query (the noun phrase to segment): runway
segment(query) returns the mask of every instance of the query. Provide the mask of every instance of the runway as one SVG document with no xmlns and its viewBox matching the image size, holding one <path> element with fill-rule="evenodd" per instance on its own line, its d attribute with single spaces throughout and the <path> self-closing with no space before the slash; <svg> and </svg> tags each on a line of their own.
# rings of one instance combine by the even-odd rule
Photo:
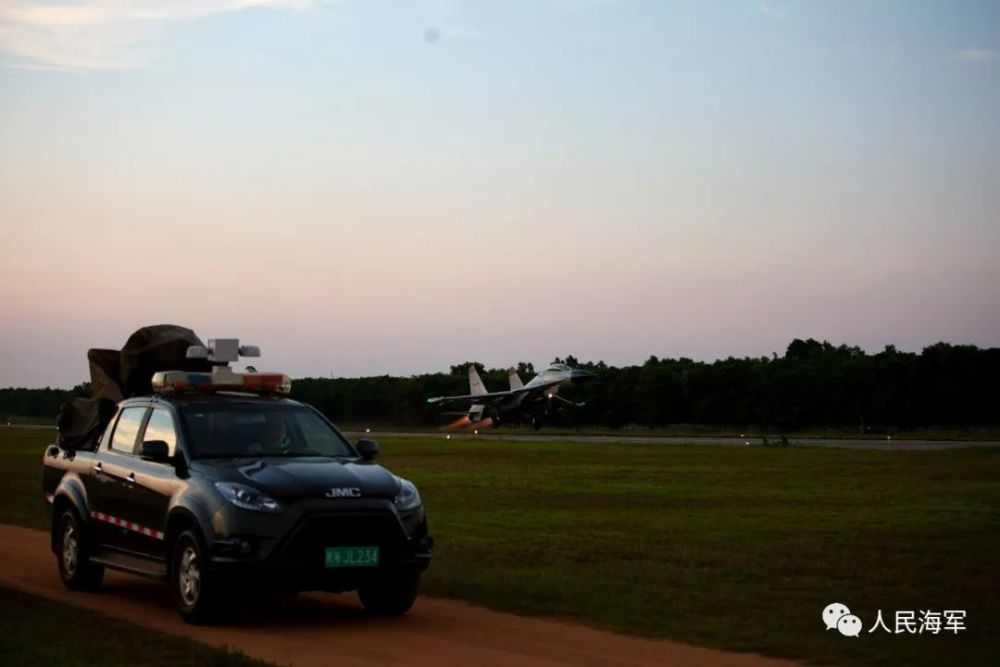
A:
<svg viewBox="0 0 1000 667">
<path fill-rule="evenodd" d="M 353 439 L 365 438 L 448 439 L 460 441 L 477 439 L 519 442 L 566 442 L 602 444 L 746 446 L 764 446 L 763 438 L 756 436 L 673 436 L 651 435 L 602 435 L 507 431 L 499 429 L 476 434 L 464 431 L 381 431 L 376 429 L 369 431 L 347 430 L 342 433 Z M 898 439 L 889 437 L 885 439 L 809 438 L 792 436 L 788 438 L 789 445 L 799 447 L 804 446 L 851 449 L 902 451 L 958 449 L 973 447 L 1000 447 L 1000 440 L 954 440 Z M 8 424 L 5 428 L 18 429 L 56 429 L 49 425 L 22 425 Z M 779 441 L 772 437 L 768 443 L 775 446 Z"/>
<path fill-rule="evenodd" d="M 420 438 L 424 439 L 445 438 L 458 441 L 479 439 L 518 442 L 566 442 L 600 444 L 675 445 L 764 446 L 764 440 L 759 437 L 624 435 L 601 435 L 528 433 L 498 429 L 477 434 L 461 431 L 406 432 L 386 431 L 344 431 L 345 435 L 354 438 Z M 799 438 L 790 436 L 788 445 L 798 447 L 805 446 L 835 448 L 901 451 L 958 449 L 972 447 L 1000 447 L 1000 441 L 898 439 Z M 780 441 L 771 437 L 768 442 L 773 445 Z"/>
</svg>

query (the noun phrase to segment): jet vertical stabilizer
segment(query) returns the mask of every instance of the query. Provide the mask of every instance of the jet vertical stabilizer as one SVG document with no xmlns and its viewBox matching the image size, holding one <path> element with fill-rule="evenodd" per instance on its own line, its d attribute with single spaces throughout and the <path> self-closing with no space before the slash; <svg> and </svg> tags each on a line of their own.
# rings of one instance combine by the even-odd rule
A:
<svg viewBox="0 0 1000 667">
<path fill-rule="evenodd" d="M 509 383 L 510 383 L 510 391 L 515 391 L 523 388 L 524 384 L 518 374 L 516 368 L 512 367 L 508 370 Z"/>
<path fill-rule="evenodd" d="M 469 376 L 470 391 L 470 395 L 477 396 L 487 394 L 488 392 L 474 365 L 470 364 L 468 372 Z M 483 419 L 485 407 L 485 405 L 473 403 L 469 409 L 468 416 L 470 421 L 474 423 Z"/>
<path fill-rule="evenodd" d="M 488 392 L 474 365 L 470 365 L 468 375 L 469 373 L 470 394 L 474 396 L 478 395 L 487 394 Z"/>
</svg>

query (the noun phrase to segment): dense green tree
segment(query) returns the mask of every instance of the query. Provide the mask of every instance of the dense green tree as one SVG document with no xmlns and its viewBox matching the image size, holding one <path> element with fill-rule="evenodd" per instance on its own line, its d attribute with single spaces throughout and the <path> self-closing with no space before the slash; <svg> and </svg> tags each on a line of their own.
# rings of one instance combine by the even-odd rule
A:
<svg viewBox="0 0 1000 667">
<path fill-rule="evenodd" d="M 579 360 L 571 355 L 556 360 L 597 372 L 599 378 L 576 392 L 574 399 L 587 402 L 584 409 L 564 412 L 562 418 L 574 424 L 612 427 L 696 424 L 789 430 L 819 427 L 869 429 L 964 426 L 1000 426 L 1000 349 L 938 343 L 917 354 L 898 351 L 892 344 L 870 356 L 857 347 L 807 339 L 793 339 L 782 356 L 719 360 L 711 363 L 651 356 L 641 365 L 621 367 Z M 447 422 L 439 407 L 427 403 L 428 397 L 468 393 L 467 368 L 473 363 L 490 391 L 509 388 L 507 368 L 487 368 L 479 362 L 468 361 L 449 367 L 449 372 L 403 377 L 379 376 L 360 378 L 304 378 L 293 381 L 292 397 L 312 404 L 339 423 L 382 425 L 433 425 Z M 0 416 L 54 417 L 60 405 L 70 397 L 89 394 L 87 384 L 71 389 L 0 389 Z M 521 361 L 515 367 L 525 382 L 536 373 L 531 363 Z"/>
</svg>

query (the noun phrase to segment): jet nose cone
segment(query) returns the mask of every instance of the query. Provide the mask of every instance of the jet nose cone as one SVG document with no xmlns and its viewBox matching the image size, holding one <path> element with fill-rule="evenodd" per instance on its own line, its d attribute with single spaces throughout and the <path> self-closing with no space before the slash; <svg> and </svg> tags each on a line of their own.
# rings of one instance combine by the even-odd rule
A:
<svg viewBox="0 0 1000 667">
<path fill-rule="evenodd" d="M 579 369 L 574 369 L 571 373 L 571 379 L 574 384 L 581 384 L 595 377 L 595 374 L 585 370 Z"/>
</svg>

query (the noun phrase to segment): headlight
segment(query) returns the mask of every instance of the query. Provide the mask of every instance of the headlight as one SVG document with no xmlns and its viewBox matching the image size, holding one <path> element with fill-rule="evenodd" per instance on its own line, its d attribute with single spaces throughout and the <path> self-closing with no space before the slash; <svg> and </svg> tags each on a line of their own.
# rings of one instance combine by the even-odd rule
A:
<svg viewBox="0 0 1000 667">
<path fill-rule="evenodd" d="M 226 482 L 216 482 L 215 486 L 225 499 L 234 505 L 245 509 L 257 511 L 274 513 L 282 511 L 281 505 L 275 500 L 251 487 L 236 483 Z"/>
<path fill-rule="evenodd" d="M 421 499 L 418 491 L 415 485 L 411 482 L 402 478 L 397 478 L 400 483 L 400 490 L 394 500 L 397 509 L 401 511 L 406 511 L 414 509 L 421 505 Z"/>
</svg>

